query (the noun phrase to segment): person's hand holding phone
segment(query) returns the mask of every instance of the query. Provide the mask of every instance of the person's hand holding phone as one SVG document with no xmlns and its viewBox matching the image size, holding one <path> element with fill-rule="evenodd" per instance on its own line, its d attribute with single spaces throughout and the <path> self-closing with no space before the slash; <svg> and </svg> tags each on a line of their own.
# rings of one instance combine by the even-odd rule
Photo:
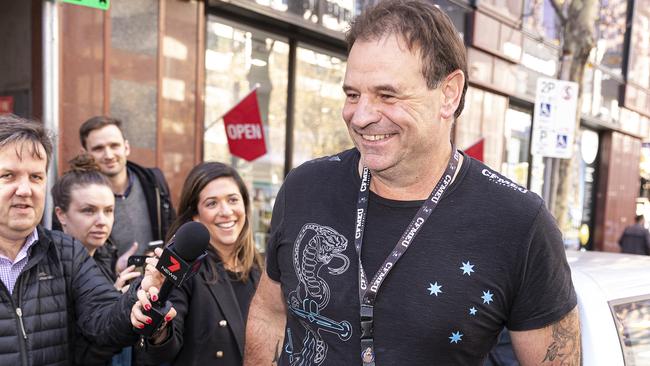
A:
<svg viewBox="0 0 650 366">
<path fill-rule="evenodd" d="M 139 245 L 138 242 L 133 242 L 132 246 L 124 253 L 117 259 L 115 266 L 115 273 L 119 274 L 123 271 L 129 266 L 128 261 L 129 257 L 133 256 L 138 250 Z"/>
<path fill-rule="evenodd" d="M 119 291 L 124 293 L 128 290 L 129 286 L 129 281 L 140 276 L 142 273 L 137 270 L 135 265 L 130 265 L 119 273 L 116 281 L 113 286 Z"/>
</svg>

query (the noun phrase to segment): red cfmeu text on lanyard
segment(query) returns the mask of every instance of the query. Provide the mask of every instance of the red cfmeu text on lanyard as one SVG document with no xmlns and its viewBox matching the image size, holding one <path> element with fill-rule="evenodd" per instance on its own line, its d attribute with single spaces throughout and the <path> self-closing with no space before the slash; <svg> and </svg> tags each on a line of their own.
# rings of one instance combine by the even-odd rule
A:
<svg viewBox="0 0 650 366">
<path fill-rule="evenodd" d="M 355 246 L 359 261 L 359 290 L 361 325 L 361 358 L 364 366 L 375 366 L 374 337 L 373 339 L 374 306 L 377 294 L 383 282 L 397 262 L 406 251 L 439 202 L 452 180 L 459 163 L 460 154 L 452 144 L 452 152 L 445 171 L 429 196 L 425 201 L 407 227 L 392 252 L 386 259 L 371 281 L 369 287 L 366 275 L 361 262 L 361 253 L 367 212 L 371 174 L 367 167 L 363 167 L 362 178 L 358 198 L 355 231 Z"/>
</svg>

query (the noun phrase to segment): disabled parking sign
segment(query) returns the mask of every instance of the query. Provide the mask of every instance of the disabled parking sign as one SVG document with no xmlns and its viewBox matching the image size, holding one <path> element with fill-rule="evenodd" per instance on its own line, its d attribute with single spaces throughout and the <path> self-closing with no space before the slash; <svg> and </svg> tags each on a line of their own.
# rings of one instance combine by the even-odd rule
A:
<svg viewBox="0 0 650 366">
<path fill-rule="evenodd" d="M 546 78 L 538 78 L 533 121 L 533 129 L 531 145 L 531 154 L 546 157 L 569 159 L 572 155 L 574 142 L 578 92 L 578 83 Z"/>
</svg>

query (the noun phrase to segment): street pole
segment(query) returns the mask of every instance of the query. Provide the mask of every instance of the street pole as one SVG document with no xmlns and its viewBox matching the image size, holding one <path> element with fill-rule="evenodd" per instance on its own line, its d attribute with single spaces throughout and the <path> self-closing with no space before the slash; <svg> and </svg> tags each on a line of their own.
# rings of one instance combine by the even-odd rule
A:
<svg viewBox="0 0 650 366">
<path fill-rule="evenodd" d="M 42 26 L 43 38 L 43 81 L 44 85 L 43 90 L 43 122 L 44 126 L 51 134 L 53 145 L 52 154 L 48 173 L 47 188 L 47 192 L 49 193 L 57 177 L 58 156 L 59 140 L 58 142 L 59 126 L 59 33 L 58 5 L 56 0 L 47 0 L 42 2 L 43 10 Z M 43 222 L 44 226 L 49 229 L 52 227 L 52 221 L 53 203 L 51 195 L 47 193 L 44 211 Z"/>
</svg>

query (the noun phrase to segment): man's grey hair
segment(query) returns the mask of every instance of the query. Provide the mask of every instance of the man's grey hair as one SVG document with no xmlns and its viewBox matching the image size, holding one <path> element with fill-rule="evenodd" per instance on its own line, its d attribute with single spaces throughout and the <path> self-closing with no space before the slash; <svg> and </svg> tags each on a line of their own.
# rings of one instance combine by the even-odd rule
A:
<svg viewBox="0 0 650 366">
<path fill-rule="evenodd" d="M 52 152 L 53 148 L 51 136 L 42 124 L 28 119 L 22 118 L 12 114 L 0 114 L 0 149 L 8 145 L 15 143 L 20 146 L 16 149 L 16 153 L 21 160 L 25 146 L 34 158 L 45 159 L 48 168 L 51 160 Z M 46 156 L 42 156 L 39 145 L 43 147 Z"/>
</svg>

